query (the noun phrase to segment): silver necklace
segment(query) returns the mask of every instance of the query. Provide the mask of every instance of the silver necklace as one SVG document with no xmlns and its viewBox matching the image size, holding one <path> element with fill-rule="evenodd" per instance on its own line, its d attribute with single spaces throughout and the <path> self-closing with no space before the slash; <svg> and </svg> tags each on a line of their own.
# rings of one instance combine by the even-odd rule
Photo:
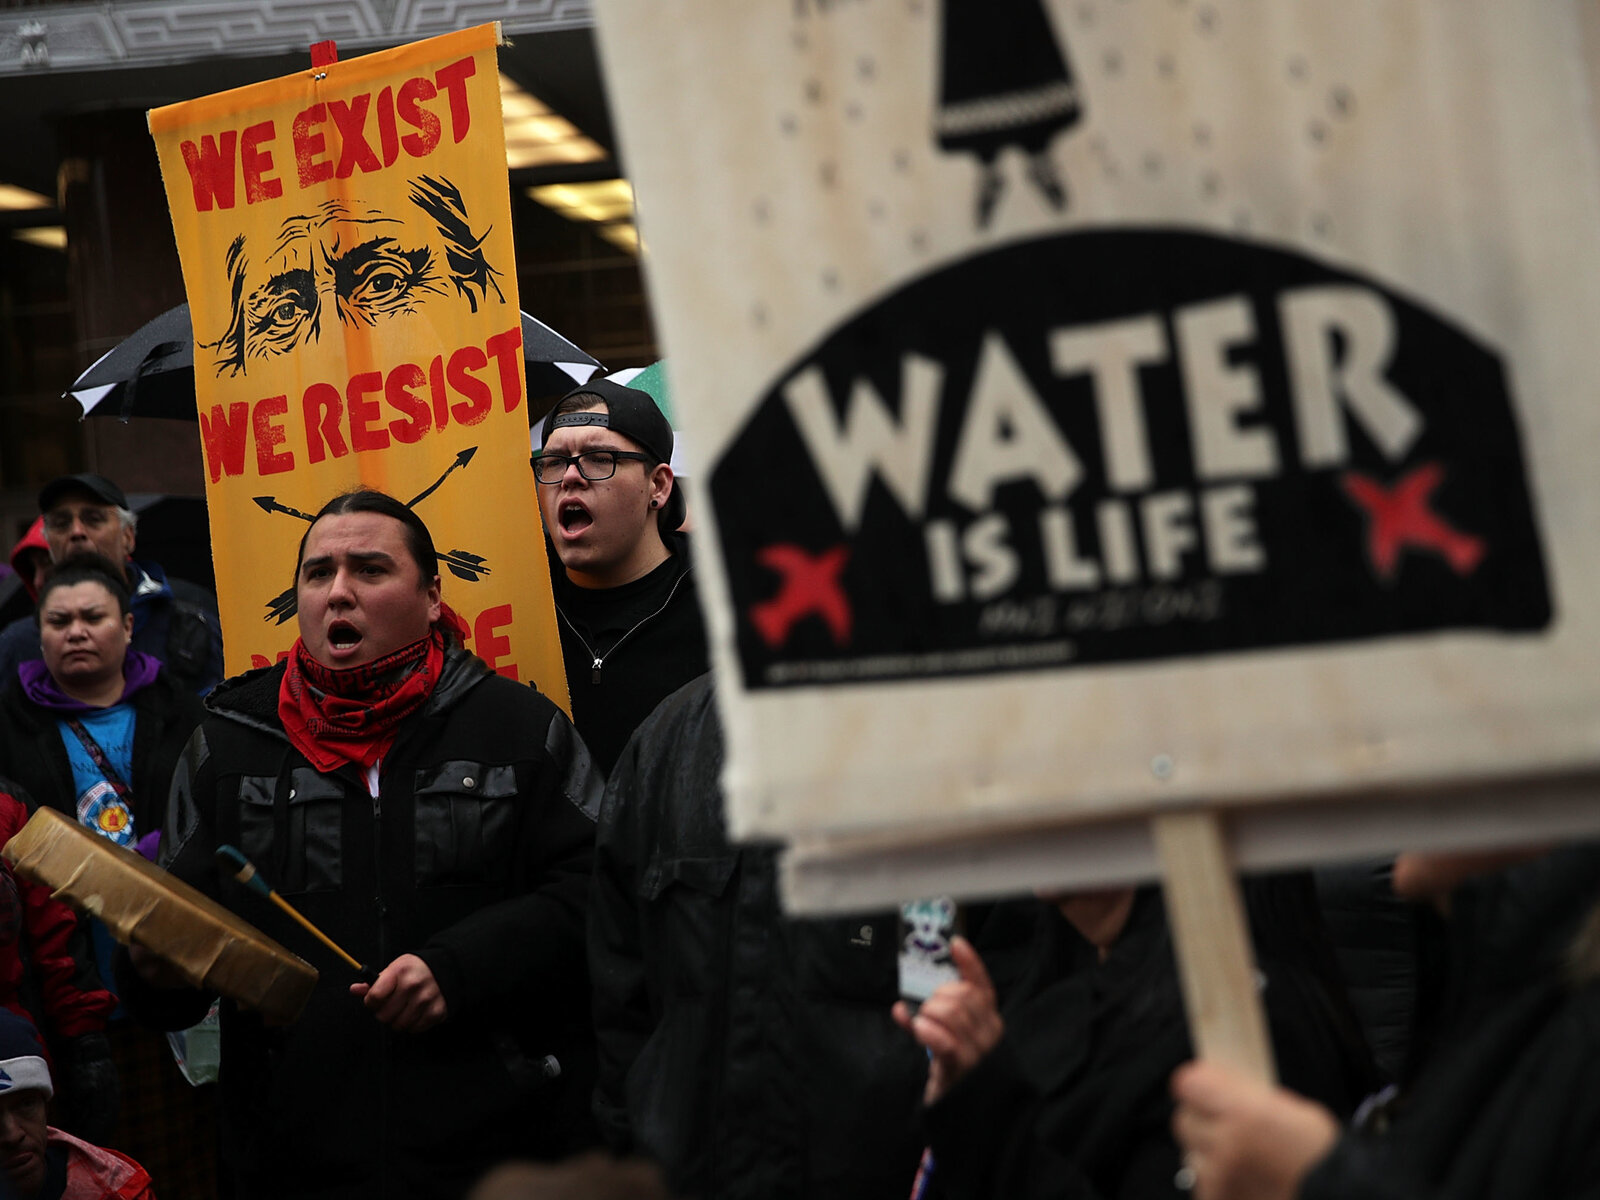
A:
<svg viewBox="0 0 1600 1200">
<path fill-rule="evenodd" d="M 596 687 L 601 683 L 603 666 L 606 657 L 614 654 L 619 647 L 641 627 L 658 616 L 671 604 L 677 592 L 693 567 L 690 563 L 675 582 L 667 598 L 660 607 L 643 618 L 618 638 L 604 655 L 598 654 L 560 606 L 556 604 L 556 610 L 561 619 L 577 638 L 591 659 L 591 684 Z"/>
</svg>

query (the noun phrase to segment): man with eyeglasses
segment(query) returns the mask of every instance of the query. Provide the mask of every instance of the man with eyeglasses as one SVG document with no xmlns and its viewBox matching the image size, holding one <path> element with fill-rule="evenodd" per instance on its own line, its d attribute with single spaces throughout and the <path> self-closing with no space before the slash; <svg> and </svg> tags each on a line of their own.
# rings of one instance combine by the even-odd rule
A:
<svg viewBox="0 0 1600 1200">
<path fill-rule="evenodd" d="M 46 485 L 38 495 L 44 535 L 52 561 L 57 562 L 75 552 L 94 551 L 123 566 L 131 595 L 134 630 L 131 648 L 159 659 L 183 686 L 203 694 L 223 678 L 223 651 L 215 598 L 203 588 L 183 580 L 169 579 L 159 564 L 133 560 L 137 521 L 121 488 L 103 475 L 86 473 L 59 477 Z M 38 628 L 30 615 L 8 625 L 0 634 L 0 683 L 11 678 L 21 662 L 42 657 Z"/>
<path fill-rule="evenodd" d="M 600 378 L 566 395 L 547 418 L 545 443 L 532 459 L 546 534 L 561 567 L 552 578 L 574 722 L 601 770 L 608 773 L 631 733 L 664 697 L 707 669 L 707 650 L 683 522 L 686 508 L 670 464 L 675 439 L 671 426 L 650 393 Z"/>
</svg>

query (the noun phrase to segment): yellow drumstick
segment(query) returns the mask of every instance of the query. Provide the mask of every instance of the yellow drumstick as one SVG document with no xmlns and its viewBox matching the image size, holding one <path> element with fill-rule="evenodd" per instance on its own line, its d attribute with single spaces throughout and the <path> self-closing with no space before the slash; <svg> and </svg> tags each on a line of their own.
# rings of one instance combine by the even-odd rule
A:
<svg viewBox="0 0 1600 1200">
<path fill-rule="evenodd" d="M 301 914 L 262 879 L 251 862 L 234 846 L 225 843 L 216 850 L 216 858 L 233 870 L 234 876 L 245 887 L 269 900 L 345 962 L 365 976 L 369 974 L 365 965 L 359 962 Z"/>
</svg>

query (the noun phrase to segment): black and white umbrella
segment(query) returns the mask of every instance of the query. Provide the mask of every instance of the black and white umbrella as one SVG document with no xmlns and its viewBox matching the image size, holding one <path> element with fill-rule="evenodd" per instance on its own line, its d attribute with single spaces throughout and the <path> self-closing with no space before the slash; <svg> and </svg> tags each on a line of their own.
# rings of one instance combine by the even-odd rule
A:
<svg viewBox="0 0 1600 1200">
<path fill-rule="evenodd" d="M 162 313 L 115 346 L 81 374 L 66 393 L 81 405 L 84 417 L 156 417 L 197 420 L 194 371 L 194 341 L 188 303 Z M 544 323 L 524 312 L 520 315 L 529 400 L 559 396 L 604 369 L 598 361 Z M 530 422 L 543 416 L 548 404 L 535 409 L 530 403 Z"/>
</svg>

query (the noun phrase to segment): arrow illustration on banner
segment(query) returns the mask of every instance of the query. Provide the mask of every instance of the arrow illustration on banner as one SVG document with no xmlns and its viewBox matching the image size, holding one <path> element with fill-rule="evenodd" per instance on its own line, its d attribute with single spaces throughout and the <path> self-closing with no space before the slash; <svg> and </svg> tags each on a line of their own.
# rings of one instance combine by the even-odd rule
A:
<svg viewBox="0 0 1600 1200">
<path fill-rule="evenodd" d="M 456 577 L 468 582 L 476 582 L 492 572 L 482 556 L 458 549 L 437 553 L 438 560 Z M 437 491 L 455 470 L 468 466 L 479 447 L 473 446 L 459 452 L 449 466 L 433 483 L 409 501 L 405 507 L 411 509 Z M 265 620 L 282 624 L 297 613 L 296 587 L 292 586 L 268 602 Z M 313 515 L 280 503 L 272 496 L 260 496 L 251 498 L 266 514 L 281 513 L 311 523 L 316 519 Z"/>
<path fill-rule="evenodd" d="M 282 624 L 297 612 L 297 603 L 296 588 L 292 586 L 268 602 L 269 613 L 265 619 L 270 620 L 276 619 L 276 624 Z"/>
<path fill-rule="evenodd" d="M 485 558 L 460 550 L 451 550 L 437 555 L 440 562 L 448 568 L 453 575 L 466 581 L 475 582 L 482 576 L 491 573 L 490 568 L 483 565 Z"/>
<path fill-rule="evenodd" d="M 452 463 L 434 483 L 407 503 L 407 509 L 413 508 L 421 501 L 426 498 L 439 488 L 448 476 L 457 469 L 468 465 L 476 452 L 477 447 L 471 447 L 460 452 Z"/>
<path fill-rule="evenodd" d="M 253 501 L 267 513 L 282 513 L 302 519 L 309 523 L 315 520 L 313 516 L 296 509 L 280 504 L 271 496 L 254 497 Z"/>
</svg>

